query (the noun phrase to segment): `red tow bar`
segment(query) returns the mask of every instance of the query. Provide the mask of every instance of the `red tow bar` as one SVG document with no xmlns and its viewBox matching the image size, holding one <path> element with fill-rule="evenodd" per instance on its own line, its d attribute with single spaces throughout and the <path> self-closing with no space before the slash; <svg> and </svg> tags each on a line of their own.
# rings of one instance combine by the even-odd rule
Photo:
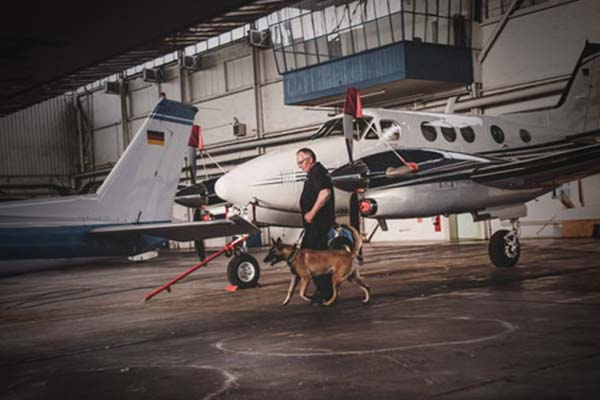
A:
<svg viewBox="0 0 600 400">
<path fill-rule="evenodd" d="M 144 297 L 143 302 L 148 301 L 157 294 L 165 290 L 169 290 L 171 286 L 177 282 L 201 267 L 205 265 L 227 251 L 232 251 L 239 245 L 247 240 L 249 236 L 245 235 L 226 244 L 222 249 L 206 258 L 206 259 L 195 265 L 191 268 L 170 281 L 164 285 L 156 289 Z"/>
</svg>

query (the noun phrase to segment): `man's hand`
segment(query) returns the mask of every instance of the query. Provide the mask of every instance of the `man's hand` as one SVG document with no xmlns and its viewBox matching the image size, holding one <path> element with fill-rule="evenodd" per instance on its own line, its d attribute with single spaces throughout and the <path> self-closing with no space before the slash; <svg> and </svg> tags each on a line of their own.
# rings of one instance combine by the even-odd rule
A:
<svg viewBox="0 0 600 400">
<path fill-rule="evenodd" d="M 305 221 L 309 224 L 311 224 L 313 222 L 315 215 L 315 214 L 312 210 L 308 212 L 304 215 L 304 217 Z"/>
</svg>

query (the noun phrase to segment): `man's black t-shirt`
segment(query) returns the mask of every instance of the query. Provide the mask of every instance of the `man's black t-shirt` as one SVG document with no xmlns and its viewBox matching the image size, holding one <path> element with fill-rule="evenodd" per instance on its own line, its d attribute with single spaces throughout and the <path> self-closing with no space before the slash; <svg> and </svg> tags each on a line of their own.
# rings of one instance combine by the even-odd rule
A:
<svg viewBox="0 0 600 400">
<path fill-rule="evenodd" d="M 305 230 L 301 246 L 302 249 L 325 250 L 328 248 L 328 234 L 329 230 L 335 222 L 334 194 L 331 180 L 326 170 L 320 163 L 316 163 L 309 171 L 305 182 L 300 200 L 300 205 L 302 212 Z M 333 293 L 332 278 L 330 274 L 313 277 L 317 290 L 312 298 L 318 303 L 324 299 L 330 299 Z M 317 213 L 311 224 L 307 224 L 304 218 L 304 214 L 311 210 L 318 197 L 319 192 L 324 189 L 331 189 L 331 195 L 323 207 Z"/>
<path fill-rule="evenodd" d="M 321 227 L 329 229 L 335 222 L 334 195 L 332 183 L 327 171 L 318 161 L 309 171 L 304 186 L 300 200 L 300 206 L 303 215 L 310 211 L 314 205 L 320 191 L 324 189 L 331 189 L 331 195 L 329 199 L 316 215 L 311 225 L 317 225 Z M 304 226 L 307 226 L 306 222 L 303 217 Z"/>
</svg>

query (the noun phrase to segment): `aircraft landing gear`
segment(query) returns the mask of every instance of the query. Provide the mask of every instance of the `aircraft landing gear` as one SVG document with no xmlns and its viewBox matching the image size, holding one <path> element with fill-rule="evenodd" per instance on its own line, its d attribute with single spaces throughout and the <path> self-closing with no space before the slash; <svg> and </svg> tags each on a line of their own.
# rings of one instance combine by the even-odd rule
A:
<svg viewBox="0 0 600 400">
<path fill-rule="evenodd" d="M 519 244 L 520 231 L 519 220 L 516 218 L 510 220 L 512 226 L 512 230 L 499 230 L 493 234 L 489 242 L 488 251 L 490 259 L 495 266 L 503 268 L 508 267 L 512 267 L 516 265 L 519 259 L 520 253 L 520 242 Z"/>
<path fill-rule="evenodd" d="M 240 253 L 236 252 L 236 255 L 232 258 L 227 267 L 227 275 L 229 282 L 233 285 L 237 286 L 241 289 L 256 287 L 260 276 L 260 268 L 256 259 L 247 253 L 241 252 Z"/>
</svg>

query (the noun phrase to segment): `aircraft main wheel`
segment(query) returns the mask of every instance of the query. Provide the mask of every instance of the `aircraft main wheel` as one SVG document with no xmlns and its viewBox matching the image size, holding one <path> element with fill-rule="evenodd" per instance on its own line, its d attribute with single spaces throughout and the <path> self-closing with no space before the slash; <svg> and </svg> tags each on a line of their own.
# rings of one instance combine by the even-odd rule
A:
<svg viewBox="0 0 600 400">
<path fill-rule="evenodd" d="M 230 261 L 227 267 L 227 276 L 230 283 L 237 286 L 242 289 L 247 288 L 251 288 L 256 286 L 260 277 L 260 268 L 256 259 L 248 254 L 241 254 L 241 255 L 233 257 Z"/>
<path fill-rule="evenodd" d="M 499 230 L 492 235 L 489 243 L 488 250 L 490 259 L 495 266 L 503 268 L 506 267 L 512 267 L 516 265 L 519 259 L 520 253 L 520 244 L 518 239 L 513 232 L 506 230 Z"/>
</svg>

